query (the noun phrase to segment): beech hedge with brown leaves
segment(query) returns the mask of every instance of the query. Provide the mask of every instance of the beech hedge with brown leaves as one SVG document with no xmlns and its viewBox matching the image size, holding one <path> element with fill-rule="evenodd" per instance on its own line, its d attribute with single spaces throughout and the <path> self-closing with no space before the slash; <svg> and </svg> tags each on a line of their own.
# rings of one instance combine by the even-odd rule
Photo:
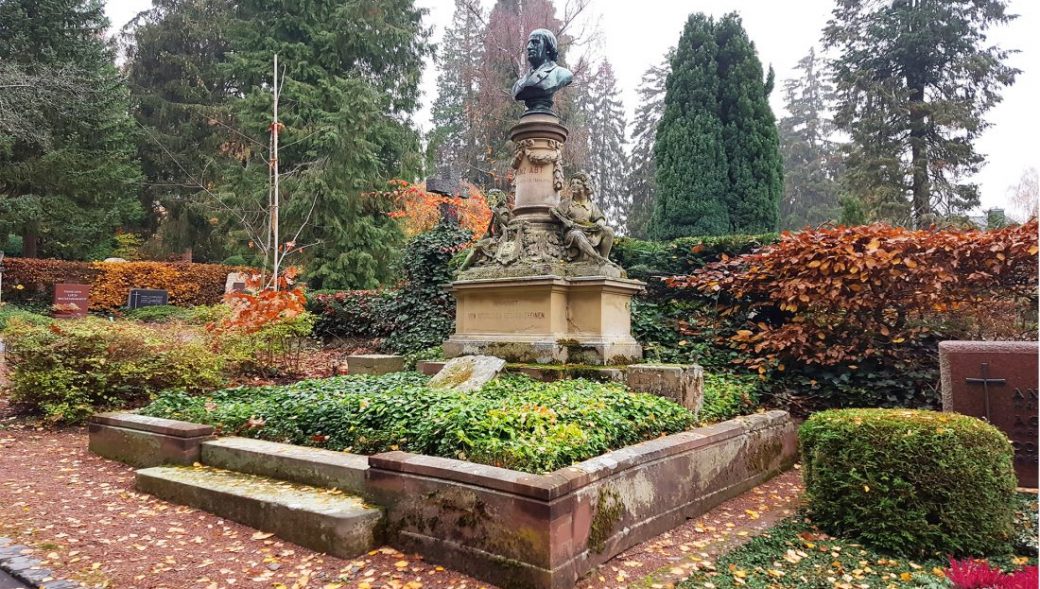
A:
<svg viewBox="0 0 1040 589">
<path fill-rule="evenodd" d="M 751 253 L 710 264 L 696 274 L 666 279 L 669 286 L 716 297 L 719 315 L 734 329 L 721 331 L 717 342 L 743 352 L 745 363 L 764 372 L 769 365 L 783 371 L 786 363 L 828 366 L 845 364 L 854 370 L 857 362 L 896 360 L 921 351 L 921 344 L 946 336 L 945 326 L 995 320 L 995 314 L 1011 312 L 1012 318 L 992 329 L 1002 338 L 1035 337 L 1035 326 L 1020 318 L 1037 304 L 1037 223 L 1035 219 L 1023 225 L 992 231 L 962 230 L 912 230 L 878 224 L 782 234 L 780 241 Z"/>
</svg>

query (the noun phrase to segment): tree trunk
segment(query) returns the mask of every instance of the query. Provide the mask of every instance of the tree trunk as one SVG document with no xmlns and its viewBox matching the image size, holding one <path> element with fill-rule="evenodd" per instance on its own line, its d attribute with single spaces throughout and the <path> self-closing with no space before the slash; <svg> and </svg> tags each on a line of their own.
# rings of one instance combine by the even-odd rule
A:
<svg viewBox="0 0 1040 589">
<path fill-rule="evenodd" d="M 926 117 L 924 113 L 924 85 L 911 86 L 910 107 L 910 136 L 912 175 L 912 203 L 913 225 L 919 229 L 931 217 L 930 198 L 930 185 L 928 173 L 928 150 L 926 132 Z"/>
<path fill-rule="evenodd" d="M 21 256 L 25 258 L 37 258 L 39 254 L 39 236 L 35 231 L 26 229 L 22 234 L 22 238 L 23 242 Z"/>
</svg>

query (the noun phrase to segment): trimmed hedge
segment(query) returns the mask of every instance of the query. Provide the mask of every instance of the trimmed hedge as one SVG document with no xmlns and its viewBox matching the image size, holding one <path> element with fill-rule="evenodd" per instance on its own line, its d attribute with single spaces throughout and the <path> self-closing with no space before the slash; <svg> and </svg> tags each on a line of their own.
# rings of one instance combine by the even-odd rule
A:
<svg viewBox="0 0 1040 589">
<path fill-rule="evenodd" d="M 125 306 L 131 288 L 148 288 L 168 290 L 170 304 L 178 306 L 209 305 L 220 303 L 224 294 L 227 275 L 232 272 L 251 271 L 245 268 L 213 264 L 146 262 L 83 262 L 48 259 L 4 258 L 3 299 L 15 303 L 49 307 L 53 302 L 54 285 L 58 283 L 79 283 L 91 285 L 90 310 L 109 311 Z"/>
<path fill-rule="evenodd" d="M 956 414 L 927 411 L 888 409 L 846 409 L 817 412 L 800 428 L 799 435 L 804 481 L 812 520 L 829 533 L 855 539 L 897 554 L 919 556 L 937 553 L 960 555 L 998 554 L 1008 549 L 1013 532 L 1015 477 L 1012 464 L 1013 450 L 1005 434 L 981 420 Z"/>
<path fill-rule="evenodd" d="M 573 380 L 543 383 L 519 376 L 499 377 L 472 394 L 425 387 L 427 378 L 416 373 L 397 373 L 380 376 L 352 376 L 304 381 L 281 387 L 254 387 L 223 390 L 204 397 L 167 391 L 141 412 L 148 415 L 217 425 L 223 433 L 367 454 L 396 450 L 454 458 L 536 473 L 550 471 L 641 441 L 684 430 L 694 423 L 693 414 L 671 401 L 654 395 L 629 393 L 622 385 Z"/>
<path fill-rule="evenodd" d="M 17 407 L 41 414 L 54 422 L 77 423 L 98 410 L 121 408 L 148 401 L 150 395 L 167 388 L 178 387 L 198 392 L 222 386 L 224 358 L 211 351 L 204 340 L 191 340 L 175 330 L 163 330 L 125 321 L 111 322 L 94 316 L 81 319 L 40 324 L 12 319 L 3 331 L 10 382 L 9 399 Z"/>
<path fill-rule="evenodd" d="M 626 270 L 630 278 L 647 281 L 656 277 L 683 275 L 690 274 L 709 263 L 721 260 L 724 256 L 733 257 L 754 251 L 760 247 L 777 242 L 780 236 L 775 233 L 756 235 L 735 235 L 711 237 L 688 237 L 665 242 L 647 241 L 630 238 L 623 238 L 616 240 L 609 257 Z"/>
</svg>

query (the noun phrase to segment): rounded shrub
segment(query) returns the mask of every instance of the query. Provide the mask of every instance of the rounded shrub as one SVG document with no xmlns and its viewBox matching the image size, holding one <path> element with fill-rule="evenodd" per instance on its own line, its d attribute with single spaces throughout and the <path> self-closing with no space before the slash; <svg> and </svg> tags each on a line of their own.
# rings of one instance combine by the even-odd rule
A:
<svg viewBox="0 0 1040 589">
<path fill-rule="evenodd" d="M 809 511 L 817 525 L 830 533 L 860 540 L 875 547 L 902 555 L 949 554 L 997 554 L 1007 549 L 1012 535 L 1016 478 L 1012 467 L 1013 450 L 1005 434 L 979 419 L 951 413 L 894 409 L 845 409 L 817 412 L 800 428 L 799 439 Z"/>
</svg>

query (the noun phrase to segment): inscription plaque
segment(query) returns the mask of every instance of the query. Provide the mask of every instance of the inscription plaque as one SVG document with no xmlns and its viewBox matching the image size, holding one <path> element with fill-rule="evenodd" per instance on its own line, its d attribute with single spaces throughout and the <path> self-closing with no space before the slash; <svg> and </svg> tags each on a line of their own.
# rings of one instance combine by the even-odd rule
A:
<svg viewBox="0 0 1040 589">
<path fill-rule="evenodd" d="M 1036 488 L 1038 476 L 1038 393 L 1038 342 L 981 342 L 947 341 L 939 344 L 943 402 L 943 409 L 987 420 L 1008 436 L 1015 450 L 1014 464 L 1020 487 Z"/>
<path fill-rule="evenodd" d="M 128 301 L 127 305 L 129 309 L 136 309 L 141 307 L 167 305 L 168 303 L 168 291 L 160 289 L 131 289 L 128 297 Z"/>
<path fill-rule="evenodd" d="M 53 302 L 54 306 L 54 317 L 59 318 L 73 318 L 86 316 L 89 306 L 90 285 L 69 283 L 61 283 L 55 285 Z"/>
</svg>

